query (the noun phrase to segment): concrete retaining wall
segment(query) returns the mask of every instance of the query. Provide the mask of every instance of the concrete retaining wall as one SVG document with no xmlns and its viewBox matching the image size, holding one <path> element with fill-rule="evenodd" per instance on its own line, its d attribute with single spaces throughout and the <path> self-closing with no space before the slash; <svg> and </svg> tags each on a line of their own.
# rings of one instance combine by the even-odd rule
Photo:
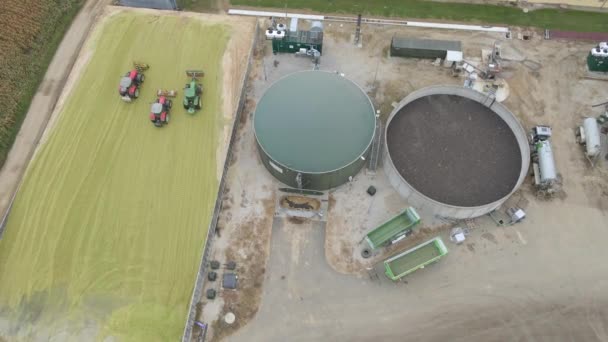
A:
<svg viewBox="0 0 608 342">
<path fill-rule="evenodd" d="M 408 203 L 418 209 L 425 210 L 433 213 L 436 217 L 459 219 L 467 219 L 484 215 L 499 207 L 521 186 L 528 172 L 530 160 L 530 151 L 526 132 L 515 116 L 503 105 L 487 95 L 468 88 L 456 86 L 439 85 L 425 88 L 413 92 L 399 102 L 389 117 L 385 130 L 383 156 L 383 166 L 390 183 Z M 514 133 L 521 152 L 521 168 L 518 180 L 512 191 L 504 197 L 486 205 L 474 207 L 462 207 L 445 204 L 432 199 L 421 193 L 408 183 L 396 169 L 389 153 L 386 133 L 393 118 L 404 106 L 419 98 L 437 94 L 455 95 L 468 98 L 484 105 L 492 110 L 504 120 Z"/>
</svg>

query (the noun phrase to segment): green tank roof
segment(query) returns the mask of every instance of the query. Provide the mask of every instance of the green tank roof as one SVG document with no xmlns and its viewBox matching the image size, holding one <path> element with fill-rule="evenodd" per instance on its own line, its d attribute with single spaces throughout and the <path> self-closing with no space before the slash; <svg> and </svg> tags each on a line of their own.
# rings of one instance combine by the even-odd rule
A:
<svg viewBox="0 0 608 342">
<path fill-rule="evenodd" d="M 375 114 L 373 106 L 367 95 L 354 83 L 338 74 L 320 71 L 305 71 L 289 75 L 274 83 L 266 92 L 258 103 L 254 118 L 254 128 L 258 144 L 271 159 L 290 169 L 306 173 L 322 173 L 340 169 L 352 163 L 366 152 L 372 141 L 375 129 Z"/>
</svg>

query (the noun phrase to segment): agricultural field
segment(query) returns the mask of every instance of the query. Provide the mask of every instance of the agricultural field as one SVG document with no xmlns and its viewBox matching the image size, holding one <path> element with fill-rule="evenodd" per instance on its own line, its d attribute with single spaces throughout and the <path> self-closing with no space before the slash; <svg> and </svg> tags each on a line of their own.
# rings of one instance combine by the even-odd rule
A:
<svg viewBox="0 0 608 342">
<path fill-rule="evenodd" d="M 608 30 L 608 24 L 605 13 L 546 8 L 523 13 L 521 9 L 515 7 L 480 4 L 440 2 L 423 0 L 336 0 L 332 1 L 320 0 L 231 0 L 231 4 L 237 6 L 248 6 L 288 9 L 293 11 L 302 10 L 309 10 L 326 14 L 333 13 L 374 15 L 372 16 L 411 18 L 430 19 L 522 26 L 579 31 L 604 32 Z"/>
<path fill-rule="evenodd" d="M 33 96 L 65 32 L 85 0 L 67 0 L 63 1 L 55 0 L 2 0 L 0 4 L 0 48 L 0 101 L 2 105 L 0 111 L 0 168 L 3 164 L 13 142 Z"/>
<path fill-rule="evenodd" d="M 40 147 L 28 169 L 12 209 L 0 247 L 0 340 L 101 340 L 112 336 L 118 341 L 176 341 L 181 336 L 216 196 L 237 97 L 240 92 L 240 81 L 245 70 L 254 22 L 215 16 L 108 8 L 81 52 Z M 117 92 L 119 78 L 131 68 L 133 59 L 150 64 L 139 99 L 132 103 L 122 103 Z M 181 106 L 181 89 L 188 80 L 185 69 L 204 69 L 203 109 L 191 116 Z M 147 117 L 158 88 L 178 89 L 169 124 L 161 128 L 154 127 Z"/>
</svg>

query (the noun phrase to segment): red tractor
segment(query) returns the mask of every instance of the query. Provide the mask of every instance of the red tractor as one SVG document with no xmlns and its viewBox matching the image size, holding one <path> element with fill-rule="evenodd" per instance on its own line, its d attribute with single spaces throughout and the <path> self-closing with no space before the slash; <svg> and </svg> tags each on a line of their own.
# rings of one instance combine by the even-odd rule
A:
<svg viewBox="0 0 608 342">
<path fill-rule="evenodd" d="M 156 101 L 152 104 L 151 108 L 150 117 L 151 122 L 157 127 L 161 127 L 169 122 L 169 113 L 172 106 L 172 101 L 165 96 L 159 96 Z"/>
<path fill-rule="evenodd" d="M 135 99 L 139 97 L 139 88 L 145 79 L 143 72 L 149 68 L 148 64 L 134 62 L 134 69 L 126 73 L 121 79 L 119 85 L 119 93 L 122 100 L 126 102 L 130 102 Z"/>
</svg>

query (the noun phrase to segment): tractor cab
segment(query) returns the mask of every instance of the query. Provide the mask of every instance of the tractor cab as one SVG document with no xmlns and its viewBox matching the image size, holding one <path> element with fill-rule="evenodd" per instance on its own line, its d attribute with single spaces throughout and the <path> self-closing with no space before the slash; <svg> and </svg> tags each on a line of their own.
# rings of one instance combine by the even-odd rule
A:
<svg viewBox="0 0 608 342">
<path fill-rule="evenodd" d="M 184 90 L 184 96 L 187 98 L 193 98 L 197 95 L 196 88 L 196 84 L 195 82 L 190 83 L 192 84 L 187 84 Z M 194 83 L 194 87 L 193 88 L 193 84 L 191 83 Z"/>
<path fill-rule="evenodd" d="M 119 85 L 119 94 L 123 97 L 127 97 L 128 99 L 129 100 L 123 99 L 128 102 L 132 99 L 129 95 L 133 83 L 131 78 L 127 76 L 121 78 Z"/>
<path fill-rule="evenodd" d="M 157 102 L 152 104 L 151 111 L 152 114 L 157 115 L 161 114 L 163 110 L 163 105 Z"/>
</svg>

